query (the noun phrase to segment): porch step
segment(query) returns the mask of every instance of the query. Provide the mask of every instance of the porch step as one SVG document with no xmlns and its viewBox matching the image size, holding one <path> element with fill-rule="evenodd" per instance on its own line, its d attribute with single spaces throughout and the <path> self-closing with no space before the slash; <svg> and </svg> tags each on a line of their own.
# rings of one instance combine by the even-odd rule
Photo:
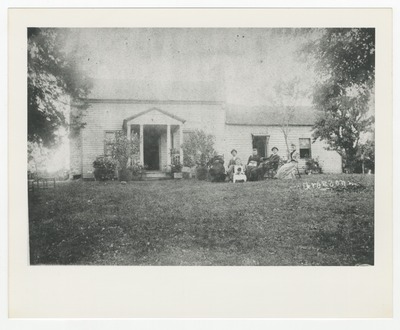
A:
<svg viewBox="0 0 400 330">
<path fill-rule="evenodd" d="M 146 180 L 160 180 L 171 179 L 171 177 L 169 174 L 159 171 L 146 171 L 143 175 L 143 179 Z"/>
</svg>

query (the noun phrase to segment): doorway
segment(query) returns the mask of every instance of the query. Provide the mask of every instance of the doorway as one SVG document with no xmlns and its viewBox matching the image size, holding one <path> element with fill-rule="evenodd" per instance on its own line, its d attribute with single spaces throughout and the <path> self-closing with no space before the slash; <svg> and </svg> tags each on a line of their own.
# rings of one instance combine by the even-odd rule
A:
<svg viewBox="0 0 400 330">
<path fill-rule="evenodd" d="M 144 160 L 144 164 L 148 170 L 160 170 L 160 151 L 161 129 L 154 125 L 147 125 L 143 127 L 144 134 L 143 138 Z"/>
<path fill-rule="evenodd" d="M 267 157 L 268 155 L 268 140 L 269 136 L 265 135 L 254 135 L 253 134 L 252 139 L 253 137 L 252 148 L 256 148 L 260 157 Z"/>
</svg>

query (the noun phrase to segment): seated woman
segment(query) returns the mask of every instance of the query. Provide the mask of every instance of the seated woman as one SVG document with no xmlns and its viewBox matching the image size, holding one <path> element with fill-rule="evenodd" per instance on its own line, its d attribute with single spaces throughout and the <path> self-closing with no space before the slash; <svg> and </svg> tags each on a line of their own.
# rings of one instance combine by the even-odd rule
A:
<svg viewBox="0 0 400 330">
<path fill-rule="evenodd" d="M 242 165 L 242 162 L 238 156 L 237 158 L 237 151 L 236 149 L 232 149 L 231 154 L 232 154 L 232 158 L 230 160 L 228 164 L 227 177 L 228 175 L 229 180 L 232 180 L 234 167 L 236 165 Z"/>
<path fill-rule="evenodd" d="M 278 154 L 279 149 L 276 147 L 271 148 L 272 154 L 259 165 L 258 170 L 259 174 L 258 174 L 260 178 L 263 178 L 266 172 L 272 170 L 277 170 L 278 167 L 281 160 L 280 156 Z"/>
<path fill-rule="evenodd" d="M 258 155 L 258 151 L 257 148 L 253 148 L 253 151 L 251 156 L 249 157 L 246 168 L 246 172 L 247 180 L 252 181 L 254 181 L 258 179 L 258 174 L 257 170 L 261 161 L 261 157 Z"/>
<path fill-rule="evenodd" d="M 301 158 L 299 154 L 296 150 L 296 146 L 293 144 L 291 144 L 291 151 L 289 157 L 288 162 L 279 168 L 277 173 L 274 178 L 283 179 L 290 179 L 295 178 L 295 174 L 297 170 L 298 159 Z"/>
<path fill-rule="evenodd" d="M 225 171 L 224 164 L 223 156 L 219 155 L 217 155 L 212 158 L 210 162 L 210 166 L 209 173 L 211 181 L 212 182 L 224 182 L 226 177 Z"/>
</svg>

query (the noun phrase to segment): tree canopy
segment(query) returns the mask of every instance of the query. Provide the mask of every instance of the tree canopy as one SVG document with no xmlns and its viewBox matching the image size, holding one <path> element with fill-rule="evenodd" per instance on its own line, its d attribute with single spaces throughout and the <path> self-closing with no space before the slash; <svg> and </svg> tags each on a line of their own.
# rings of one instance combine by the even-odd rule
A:
<svg viewBox="0 0 400 330">
<path fill-rule="evenodd" d="M 322 112 L 314 125 L 314 139 L 321 139 L 326 141 L 331 149 L 335 150 L 343 156 L 346 167 L 353 168 L 356 160 L 360 143 L 360 138 L 363 133 L 371 129 L 374 119 L 373 115 L 369 114 L 371 96 L 374 91 L 375 69 L 375 30 L 368 28 L 337 28 L 333 29 L 326 29 L 324 34 L 312 44 L 307 46 L 316 62 L 317 70 L 321 79 L 315 88 L 313 95 L 313 102 L 316 108 Z"/>
<path fill-rule="evenodd" d="M 70 123 L 68 118 L 69 114 L 69 104 L 85 98 L 89 93 L 91 86 L 91 81 L 79 68 L 76 59 L 74 59 L 74 54 L 67 54 L 63 46 L 65 39 L 65 30 L 45 28 L 28 28 L 28 51 L 27 55 L 28 63 L 27 81 L 28 87 L 28 141 L 38 143 L 46 147 L 50 147 L 57 142 L 57 132 L 60 127 L 68 128 L 69 125 L 77 125 L 77 121 Z M 84 101 L 80 103 L 80 110 L 86 109 L 87 105 Z"/>
</svg>

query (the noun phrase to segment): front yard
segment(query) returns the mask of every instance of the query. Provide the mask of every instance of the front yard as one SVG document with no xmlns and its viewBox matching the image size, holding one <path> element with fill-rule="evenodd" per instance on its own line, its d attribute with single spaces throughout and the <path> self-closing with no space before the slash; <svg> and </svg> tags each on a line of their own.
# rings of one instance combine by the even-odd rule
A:
<svg viewBox="0 0 400 330">
<path fill-rule="evenodd" d="M 190 180 L 131 182 L 125 185 L 115 182 L 72 182 L 60 185 L 53 189 L 36 191 L 29 196 L 29 210 L 30 254 L 31 264 L 118 265 L 333 265 L 374 264 L 374 175 L 306 175 L 299 180 L 236 183 L 214 183 Z M 333 190 L 304 189 L 302 184 L 320 181 L 326 179 L 341 179 L 362 184 L 358 189 Z"/>
</svg>

